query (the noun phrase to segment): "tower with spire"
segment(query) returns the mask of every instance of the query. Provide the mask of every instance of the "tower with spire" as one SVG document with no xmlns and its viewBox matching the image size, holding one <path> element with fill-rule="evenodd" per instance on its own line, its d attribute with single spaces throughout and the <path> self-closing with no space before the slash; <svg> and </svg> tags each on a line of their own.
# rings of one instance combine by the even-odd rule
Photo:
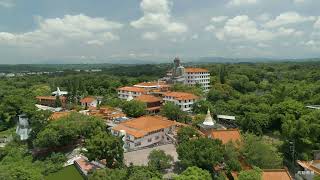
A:
<svg viewBox="0 0 320 180">
<path fill-rule="evenodd" d="M 211 115 L 209 108 L 207 111 L 207 114 L 203 123 L 202 124 L 206 126 L 214 126 L 216 123 L 215 119 L 214 121 Z"/>
<path fill-rule="evenodd" d="M 212 117 L 209 108 L 206 115 L 206 116 L 203 122 L 197 125 L 200 127 L 200 130 L 205 132 L 206 131 L 214 129 L 225 129 L 225 127 L 217 123 Z"/>
</svg>

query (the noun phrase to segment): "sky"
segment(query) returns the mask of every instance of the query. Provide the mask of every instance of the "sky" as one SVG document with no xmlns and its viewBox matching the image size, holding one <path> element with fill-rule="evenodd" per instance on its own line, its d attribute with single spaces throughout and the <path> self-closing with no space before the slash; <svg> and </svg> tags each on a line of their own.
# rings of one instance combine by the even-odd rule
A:
<svg viewBox="0 0 320 180">
<path fill-rule="evenodd" d="M 110 62 L 115 63 L 130 59 L 139 59 L 152 62 L 170 61 L 176 56 L 185 59 L 204 57 L 249 58 L 274 58 L 279 59 L 296 58 L 294 59 L 320 57 L 320 0 L 314 0 L 66 0 L 0 0 L 0 64 L 58 63 L 99 63 Z"/>
</svg>

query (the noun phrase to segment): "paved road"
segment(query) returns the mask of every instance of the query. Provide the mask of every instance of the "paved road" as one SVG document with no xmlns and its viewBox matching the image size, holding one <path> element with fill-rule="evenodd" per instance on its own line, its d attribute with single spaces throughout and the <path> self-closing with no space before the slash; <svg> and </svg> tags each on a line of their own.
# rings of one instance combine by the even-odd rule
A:
<svg viewBox="0 0 320 180">
<path fill-rule="evenodd" d="M 178 157 L 175 146 L 172 144 L 166 144 L 168 145 L 156 146 L 158 147 L 149 148 L 141 150 L 136 151 L 128 152 L 124 154 L 124 158 L 126 165 L 130 165 L 130 161 L 131 162 L 135 165 L 147 165 L 148 161 L 148 156 L 150 152 L 154 149 L 158 149 L 166 151 L 165 152 L 165 153 L 170 155 L 174 158 L 174 162 L 178 161 Z"/>
</svg>

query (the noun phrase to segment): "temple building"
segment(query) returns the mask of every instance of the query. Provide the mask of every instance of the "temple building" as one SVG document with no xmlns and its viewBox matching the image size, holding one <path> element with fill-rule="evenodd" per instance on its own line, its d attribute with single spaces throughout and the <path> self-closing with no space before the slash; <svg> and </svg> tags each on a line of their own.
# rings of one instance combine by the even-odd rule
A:
<svg viewBox="0 0 320 180">
<path fill-rule="evenodd" d="M 37 104 L 50 107 L 57 107 L 57 99 L 61 100 L 60 101 L 61 107 L 64 108 L 66 107 L 66 104 L 67 98 L 63 96 L 55 97 L 57 96 L 38 96 L 36 97 L 37 101 Z"/>
<path fill-rule="evenodd" d="M 173 64 L 173 69 L 167 73 L 167 77 L 162 78 L 169 83 L 181 83 L 190 86 L 194 86 L 198 84 L 203 88 L 204 92 L 208 92 L 210 88 L 210 74 L 208 70 L 206 69 L 200 68 L 188 67 L 186 68 L 181 65 L 181 61 L 180 59 L 176 57 Z"/>
<path fill-rule="evenodd" d="M 146 147 L 151 146 L 157 144 L 166 143 L 174 141 L 173 137 L 173 133 L 177 124 L 173 121 L 167 119 L 167 118 L 160 116 L 144 116 L 137 118 L 128 120 L 121 123 L 115 127 L 111 129 L 112 134 L 116 136 L 124 136 L 123 141 L 124 139 L 125 149 L 137 149 Z"/>
<path fill-rule="evenodd" d="M 208 108 L 207 114 L 203 122 L 197 125 L 200 127 L 200 131 L 204 133 L 205 134 L 206 134 L 212 130 L 217 130 L 226 129 L 225 127 L 220 124 L 217 123 L 212 117 L 209 109 Z"/>
<path fill-rule="evenodd" d="M 132 96 L 132 98 L 135 98 L 141 95 L 146 94 L 147 94 L 148 91 L 143 88 L 137 87 L 130 87 L 126 86 L 128 87 L 122 87 L 117 89 L 118 93 L 118 98 L 125 100 L 127 100 L 129 96 Z"/>
<path fill-rule="evenodd" d="M 161 105 L 162 103 L 162 99 L 158 97 L 151 95 L 142 95 L 134 99 L 141 102 L 142 102 L 146 104 L 146 111 L 150 114 L 152 114 L 160 112 Z"/>
<path fill-rule="evenodd" d="M 61 91 L 59 87 L 57 87 L 57 90 L 53 92 L 52 91 L 52 96 L 38 96 L 36 97 L 37 101 L 37 104 L 40 105 L 50 107 L 59 107 L 64 108 L 66 107 L 67 99 L 66 95 L 69 93 L 66 91 Z"/>
<path fill-rule="evenodd" d="M 133 86 L 135 87 L 142 88 L 150 92 L 165 92 L 169 90 L 170 89 L 170 85 L 168 84 L 164 81 L 159 81 L 155 82 L 145 82 L 139 83 Z"/>
</svg>

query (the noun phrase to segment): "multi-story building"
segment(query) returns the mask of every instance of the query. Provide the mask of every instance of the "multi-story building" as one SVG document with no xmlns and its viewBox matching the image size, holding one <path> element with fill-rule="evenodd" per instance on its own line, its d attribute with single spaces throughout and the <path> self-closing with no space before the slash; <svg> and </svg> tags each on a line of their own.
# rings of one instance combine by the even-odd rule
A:
<svg viewBox="0 0 320 180">
<path fill-rule="evenodd" d="M 36 98 L 38 102 L 37 103 L 37 104 L 50 107 L 56 107 L 57 103 L 57 98 L 59 98 L 61 103 L 61 107 L 64 108 L 66 107 L 67 98 L 63 96 L 55 97 L 57 96 L 37 96 Z"/>
<path fill-rule="evenodd" d="M 135 98 L 143 94 L 147 94 L 147 90 L 143 89 L 145 88 L 133 87 L 122 87 L 117 89 L 118 91 L 118 98 L 126 100 L 129 98 Z"/>
<path fill-rule="evenodd" d="M 171 102 L 172 102 L 178 106 L 179 106 L 182 111 L 191 111 L 192 107 L 192 106 L 199 98 L 199 97 L 195 95 L 190 93 L 180 92 L 168 92 L 163 95 L 163 99 L 164 103 Z"/>
<path fill-rule="evenodd" d="M 167 119 L 167 118 L 160 116 L 143 116 L 141 117 L 125 121 L 121 123 L 115 127 L 111 130 L 112 134 L 116 136 L 123 136 L 124 146 L 125 149 L 137 149 L 150 146 L 156 144 L 167 143 L 173 141 L 172 137 L 176 126 L 176 122 Z"/>
<path fill-rule="evenodd" d="M 151 114 L 156 113 L 158 113 L 160 111 L 160 107 L 162 103 L 162 99 L 159 97 L 158 97 L 151 95 L 142 95 L 134 99 L 141 102 L 142 102 L 146 104 L 146 111 Z"/>
<path fill-rule="evenodd" d="M 190 85 L 188 86 L 193 86 L 197 84 L 201 85 L 201 86 L 205 92 L 209 91 L 210 87 L 210 74 L 208 70 L 207 69 L 199 68 L 185 68 L 185 75 L 184 73 L 185 80 L 185 84 Z"/>
<path fill-rule="evenodd" d="M 160 81 L 156 82 L 145 82 L 139 83 L 133 86 L 136 87 L 142 88 L 148 91 L 161 91 L 159 92 L 168 91 L 170 89 L 170 85 L 168 84 L 164 81 Z"/>
<path fill-rule="evenodd" d="M 174 61 L 173 65 L 173 69 L 167 73 L 167 77 L 161 78 L 164 80 L 168 82 L 169 83 L 180 83 L 185 84 L 189 86 L 194 86 L 198 84 L 203 88 L 204 92 L 208 92 L 210 88 L 210 74 L 208 70 L 207 69 L 190 67 L 186 68 L 182 66 L 179 58 L 175 58 Z"/>
</svg>

